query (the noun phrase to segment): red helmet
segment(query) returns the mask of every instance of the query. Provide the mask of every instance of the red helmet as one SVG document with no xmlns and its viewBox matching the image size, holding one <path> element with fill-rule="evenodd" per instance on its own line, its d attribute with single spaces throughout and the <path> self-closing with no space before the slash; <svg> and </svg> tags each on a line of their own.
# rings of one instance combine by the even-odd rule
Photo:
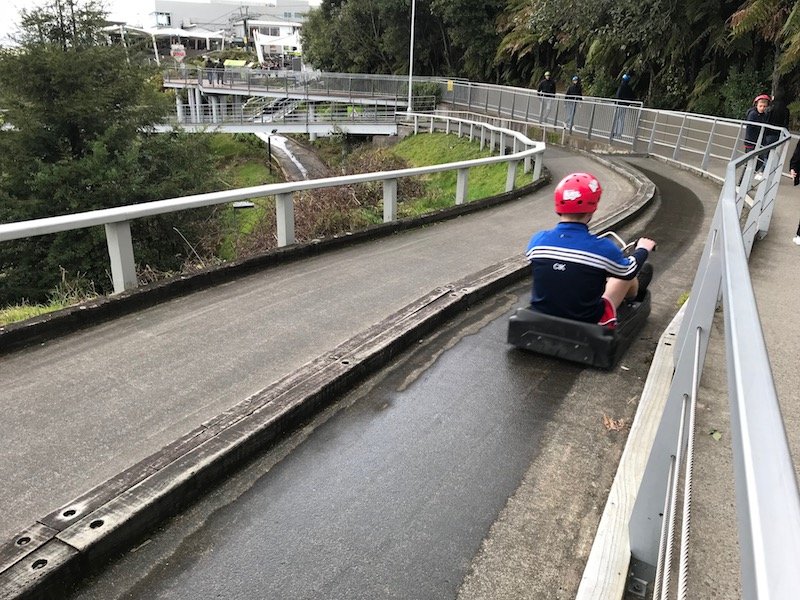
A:
<svg viewBox="0 0 800 600">
<path fill-rule="evenodd" d="M 755 104 L 760 100 L 766 100 L 768 103 L 772 101 L 771 100 L 770 96 L 766 94 L 763 94 L 759 95 L 754 99 L 753 104 Z"/>
<path fill-rule="evenodd" d="M 554 196 L 555 204 L 555 212 L 560 214 L 569 213 L 592 213 L 596 211 L 602 194 L 602 189 L 599 182 L 593 175 L 586 173 L 572 173 L 561 180 L 556 187 Z"/>
</svg>

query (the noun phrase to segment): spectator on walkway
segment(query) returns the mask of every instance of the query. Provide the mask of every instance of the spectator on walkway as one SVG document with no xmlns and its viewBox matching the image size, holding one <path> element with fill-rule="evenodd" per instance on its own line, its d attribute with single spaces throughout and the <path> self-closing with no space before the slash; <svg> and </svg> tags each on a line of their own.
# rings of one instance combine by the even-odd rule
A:
<svg viewBox="0 0 800 600">
<path fill-rule="evenodd" d="M 586 173 L 572 173 L 561 180 L 554 192 L 554 207 L 560 221 L 555 228 L 534 234 L 525 252 L 533 271 L 532 309 L 549 315 L 612 327 L 616 326 L 616 310 L 626 298 L 642 300 L 653 274 L 652 267 L 645 262 L 656 244 L 652 239 L 640 238 L 632 255 L 626 257 L 613 242 L 590 233 L 588 225 L 597 209 L 602 193 L 601 185 L 593 175 Z"/>
<path fill-rule="evenodd" d="M 574 75 L 572 78 L 572 82 L 566 92 L 566 119 L 564 125 L 571 133 L 573 125 L 576 108 L 576 100 L 581 100 L 583 95 L 581 82 L 578 75 Z"/>
<path fill-rule="evenodd" d="M 216 79 L 217 83 L 223 83 L 224 69 L 224 62 L 220 57 L 216 62 L 215 66 L 216 70 Z"/>
<path fill-rule="evenodd" d="M 542 98 L 541 103 L 540 118 L 540 122 L 545 122 L 549 117 L 552 107 L 553 99 L 556 92 L 556 84 L 551 78 L 551 72 L 547 70 L 544 74 L 544 78 L 538 83 L 537 91 Z"/>
<path fill-rule="evenodd" d="M 612 130 L 612 138 L 616 138 L 621 136 L 625 127 L 625 123 L 629 109 L 627 108 L 636 98 L 630 83 L 631 77 L 628 73 L 622 74 L 621 82 L 614 97 L 616 101 Z"/>
<path fill-rule="evenodd" d="M 782 89 L 777 89 L 774 94 L 771 102 L 766 111 L 767 115 L 767 123 L 775 127 L 788 128 L 790 117 L 789 109 L 784 100 L 784 94 Z M 777 141 L 779 137 L 779 132 L 772 130 L 766 130 L 764 136 L 764 145 L 768 145 Z"/>
<path fill-rule="evenodd" d="M 756 97 L 753 102 L 753 106 L 747 112 L 745 120 L 747 123 L 745 130 L 744 148 L 746 153 L 753 151 L 757 145 L 763 145 L 765 141 L 762 132 L 764 129 L 763 124 L 767 123 L 768 116 L 766 111 L 770 102 L 770 97 L 766 94 L 761 94 Z M 755 179 L 759 180 L 763 179 L 764 162 L 766 157 L 765 154 L 761 154 L 757 157 Z"/>
<path fill-rule="evenodd" d="M 790 174 L 793 179 L 794 186 L 800 185 L 800 142 L 798 142 L 790 159 Z M 796 245 L 800 246 L 800 222 L 798 222 L 798 226 L 793 241 Z"/>
<path fill-rule="evenodd" d="M 205 56 L 206 59 L 204 65 L 206 72 L 206 77 L 209 84 L 213 84 L 213 70 L 215 65 L 213 60 L 209 56 Z"/>
</svg>

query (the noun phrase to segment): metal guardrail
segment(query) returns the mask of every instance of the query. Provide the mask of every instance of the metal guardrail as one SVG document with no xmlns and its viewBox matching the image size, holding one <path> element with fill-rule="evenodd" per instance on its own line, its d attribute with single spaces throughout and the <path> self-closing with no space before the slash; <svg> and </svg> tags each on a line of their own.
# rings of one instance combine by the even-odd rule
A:
<svg viewBox="0 0 800 600">
<path fill-rule="evenodd" d="M 634 577 L 654 584 L 654 600 L 672 598 L 673 584 L 678 598 L 686 598 L 687 550 L 690 536 L 692 455 L 694 446 L 694 416 L 697 396 L 710 330 L 720 294 L 724 313 L 738 518 L 741 553 L 741 576 L 744 598 L 779 599 L 795 597 L 800 584 L 800 496 L 760 324 L 747 261 L 754 239 L 765 234 L 772 211 L 790 136 L 784 130 L 779 141 L 764 147 L 769 152 L 764 175 L 742 226 L 739 222 L 746 208 L 744 190 L 749 190 L 759 151 L 752 152 L 729 163 L 713 222 L 686 308 L 675 355 L 675 372 L 664 412 L 643 477 L 630 522 L 630 539 Z M 680 545 L 678 575 L 673 576 L 673 547 Z M 683 501 L 679 506 L 678 491 L 683 487 Z"/>
<path fill-rule="evenodd" d="M 20 222 L 0 224 L 0 242 L 101 225 L 105 228 L 115 294 L 138 286 L 130 225 L 131 221 L 150 216 L 267 196 L 275 196 L 278 247 L 295 243 L 293 193 L 305 190 L 381 181 L 383 185 L 383 222 L 391 222 L 397 218 L 397 179 L 447 171 L 457 171 L 456 205 L 464 203 L 467 197 L 469 168 L 498 163 L 508 163 L 505 191 L 514 190 L 518 163 L 524 162 L 525 173 L 532 172 L 533 182 L 541 176 L 544 143 L 532 141 L 520 133 L 486 124 L 469 124 L 458 118 L 425 114 L 409 113 L 405 115 L 418 131 L 421 123 L 427 124 L 430 131 L 442 129 L 450 133 L 457 126 L 459 135 L 468 124 L 470 140 L 479 133 L 482 149 L 488 139 L 491 150 L 499 147 L 500 155 L 490 157 L 423 167 L 259 186 L 169 199 L 132 205 Z"/>
<path fill-rule="evenodd" d="M 173 88 L 198 88 L 216 94 L 226 92 L 249 96 L 261 94 L 279 95 L 312 99 L 319 96 L 324 100 L 336 100 L 352 103 L 356 102 L 391 105 L 407 110 L 408 94 L 408 77 L 380 75 L 324 73 L 311 71 L 275 71 L 243 68 L 209 69 L 188 66 L 184 68 L 176 67 L 164 70 L 162 75 L 165 86 Z M 447 80 L 440 78 L 425 78 L 415 77 L 415 83 L 432 83 L 440 85 Z M 412 110 L 427 110 L 414 105 Z"/>
<path fill-rule="evenodd" d="M 609 100 L 572 100 L 559 95 L 549 98 L 524 90 L 458 82 L 442 87 L 443 99 L 464 114 L 482 112 L 484 121 L 506 126 L 537 124 L 545 133 L 562 132 L 656 156 L 720 181 L 723 185 L 708 240 L 690 294 L 678 339 L 672 385 L 629 522 L 632 581 L 653 583 L 653 600 L 687 599 L 687 559 L 690 540 L 692 466 L 694 447 L 694 411 L 712 322 L 720 296 L 724 312 L 735 473 L 743 598 L 781 599 L 797 597 L 800 584 L 800 494 L 769 363 L 747 263 L 754 240 L 767 234 L 791 137 L 785 129 L 761 125 L 755 150 L 745 154 L 743 147 L 745 122 L 679 112 L 647 109 L 639 105 L 620 106 Z M 756 165 L 763 160 L 764 179 L 755 178 Z M 580 597 L 607 600 L 591 592 Z M 676 569 L 672 562 L 675 550 L 679 556 Z M 764 143 L 770 133 L 778 141 Z"/>
</svg>

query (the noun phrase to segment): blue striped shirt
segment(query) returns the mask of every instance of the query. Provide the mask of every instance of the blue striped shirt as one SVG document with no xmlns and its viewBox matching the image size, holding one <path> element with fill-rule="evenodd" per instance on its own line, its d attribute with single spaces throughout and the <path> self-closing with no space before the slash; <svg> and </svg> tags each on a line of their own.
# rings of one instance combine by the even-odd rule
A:
<svg viewBox="0 0 800 600">
<path fill-rule="evenodd" d="M 598 237 L 590 233 L 586 224 L 573 222 L 560 222 L 554 229 L 538 232 L 532 238 L 525 253 L 531 263 L 533 278 L 531 305 L 535 310 L 548 314 L 586 322 L 597 323 L 602 316 L 604 307 L 602 299 L 607 277 L 612 277 L 629 280 L 634 278 L 648 257 L 648 251 L 642 248 L 636 250 L 632 256 L 625 257 L 621 250 L 610 240 Z"/>
</svg>

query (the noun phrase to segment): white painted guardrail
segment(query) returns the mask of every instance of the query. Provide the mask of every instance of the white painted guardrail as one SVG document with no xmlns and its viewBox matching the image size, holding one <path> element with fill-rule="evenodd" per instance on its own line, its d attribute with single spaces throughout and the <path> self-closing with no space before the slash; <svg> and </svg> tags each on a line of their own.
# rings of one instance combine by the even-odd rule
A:
<svg viewBox="0 0 800 600">
<path fill-rule="evenodd" d="M 505 190 L 510 191 L 514 189 L 518 163 L 524 162 L 525 172 L 532 172 L 533 182 L 540 177 L 545 143 L 530 140 L 521 133 L 486 124 L 471 124 L 455 117 L 410 113 L 405 117 L 414 123 L 415 132 L 420 130 L 420 123 L 424 123 L 429 131 L 442 130 L 453 133 L 469 126 L 470 139 L 479 134 L 483 147 L 487 140 L 492 150 L 500 147 L 500 155 L 452 163 L 389 171 L 258 186 L 182 197 L 80 213 L 19 222 L 0 224 L 0 242 L 101 225 L 105 228 L 115 294 L 138 286 L 130 225 L 131 221 L 145 217 L 267 196 L 275 196 L 278 247 L 295 243 L 293 193 L 305 190 L 379 181 L 383 182 L 383 222 L 391 222 L 397 218 L 397 179 L 447 171 L 457 171 L 457 187 L 454 204 L 463 204 L 467 196 L 469 169 L 478 166 L 505 162 L 508 166 Z"/>
</svg>

